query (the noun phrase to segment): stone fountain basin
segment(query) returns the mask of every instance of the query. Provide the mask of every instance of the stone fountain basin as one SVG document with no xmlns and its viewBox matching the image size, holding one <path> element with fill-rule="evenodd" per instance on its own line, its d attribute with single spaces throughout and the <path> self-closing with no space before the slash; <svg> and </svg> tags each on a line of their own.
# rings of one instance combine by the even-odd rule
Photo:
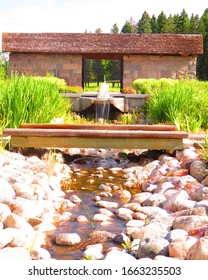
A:
<svg viewBox="0 0 208 280">
<path fill-rule="evenodd" d="M 110 98 L 106 98 L 111 101 L 110 102 L 111 106 L 112 105 L 121 111 L 121 112 L 126 113 L 128 112 L 132 114 L 133 110 L 140 111 L 145 104 L 147 99 L 148 95 L 142 94 L 130 94 L 114 93 L 110 93 Z M 91 92 L 86 92 L 81 94 L 73 93 L 64 93 L 62 94 L 65 98 L 69 100 L 72 105 L 72 112 L 76 112 L 79 113 L 85 110 L 92 105 L 94 105 L 99 98 L 97 98 L 98 94 L 99 93 Z"/>
</svg>

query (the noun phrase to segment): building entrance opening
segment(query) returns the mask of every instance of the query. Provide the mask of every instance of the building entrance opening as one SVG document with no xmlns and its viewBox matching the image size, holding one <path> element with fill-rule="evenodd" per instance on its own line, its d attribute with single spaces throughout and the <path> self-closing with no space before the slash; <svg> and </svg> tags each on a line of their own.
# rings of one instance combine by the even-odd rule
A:
<svg viewBox="0 0 208 280">
<path fill-rule="evenodd" d="M 83 79 L 82 77 L 84 91 L 87 92 L 98 92 L 101 86 L 104 81 L 109 85 L 109 91 L 112 92 L 121 92 L 122 90 L 122 60 L 97 59 L 83 59 Z"/>
</svg>

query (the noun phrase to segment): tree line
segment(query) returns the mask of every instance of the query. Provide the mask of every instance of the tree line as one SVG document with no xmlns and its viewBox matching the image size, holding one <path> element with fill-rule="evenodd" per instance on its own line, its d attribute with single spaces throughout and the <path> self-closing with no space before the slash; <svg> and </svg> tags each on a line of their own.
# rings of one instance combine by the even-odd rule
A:
<svg viewBox="0 0 208 280">
<path fill-rule="evenodd" d="M 115 23 L 109 32 L 114 34 L 125 33 L 150 34 L 158 33 L 181 34 L 203 34 L 203 42 L 204 52 L 202 55 L 198 55 L 197 60 L 197 78 L 200 80 L 208 80 L 208 7 L 204 12 L 201 17 L 192 13 L 190 17 L 184 8 L 181 13 L 173 15 L 171 14 L 167 16 L 163 11 L 156 17 L 154 14 L 151 17 L 145 10 L 141 17 L 137 22 L 132 18 L 126 21 L 120 31 L 117 24 Z M 120 79 L 121 72 L 121 68 L 120 61 L 112 60 L 111 61 L 105 60 L 85 60 L 84 71 L 85 74 L 84 79 L 85 82 L 96 82 L 103 81 L 105 75 L 107 80 L 116 80 Z M 102 31 L 99 27 L 94 33 L 102 33 Z"/>
</svg>

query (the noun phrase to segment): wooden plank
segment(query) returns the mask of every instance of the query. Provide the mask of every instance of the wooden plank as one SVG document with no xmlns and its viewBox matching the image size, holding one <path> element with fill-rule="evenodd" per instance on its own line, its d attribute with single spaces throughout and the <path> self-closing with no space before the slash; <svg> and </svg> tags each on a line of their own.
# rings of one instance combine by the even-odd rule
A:
<svg viewBox="0 0 208 280">
<path fill-rule="evenodd" d="M 24 128 L 39 129 L 43 128 L 44 129 L 69 129 L 96 130 L 134 130 L 163 131 L 177 131 L 177 130 L 176 126 L 172 125 L 120 125 L 108 124 L 104 125 L 92 124 L 84 124 L 86 125 L 80 124 L 76 124 L 78 125 L 72 124 L 32 124 L 22 123 L 19 128 Z"/>
<path fill-rule="evenodd" d="M 145 138 L 166 139 L 187 138 L 189 133 L 178 131 L 127 131 L 105 130 L 80 130 L 72 129 L 68 130 L 64 129 L 26 129 L 22 128 L 20 129 L 5 129 L 3 132 L 4 135 L 18 136 L 49 137 L 70 137 L 93 138 L 104 138 L 102 139 L 109 138 Z"/>
<path fill-rule="evenodd" d="M 90 148 L 104 148 L 127 149 L 151 149 L 174 150 L 183 148 L 183 143 L 182 139 L 158 139 L 146 138 L 140 139 L 132 138 L 126 137 L 128 138 L 88 138 L 66 137 L 30 137 L 12 136 L 11 141 L 11 145 L 14 147 L 23 147 L 46 148 Z"/>
</svg>

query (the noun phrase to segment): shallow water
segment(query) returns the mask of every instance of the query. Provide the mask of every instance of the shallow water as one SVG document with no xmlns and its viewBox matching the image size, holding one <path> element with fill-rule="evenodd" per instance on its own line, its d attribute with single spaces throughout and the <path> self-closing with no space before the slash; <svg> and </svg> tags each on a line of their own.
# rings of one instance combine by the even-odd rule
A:
<svg viewBox="0 0 208 280">
<path fill-rule="evenodd" d="M 48 237 L 46 249 L 50 252 L 52 258 L 63 260 L 77 260 L 82 259 L 83 250 L 71 250 L 69 246 L 57 245 L 54 240 L 56 235 L 60 233 L 78 233 L 83 241 L 89 238 L 89 234 L 93 232 L 96 229 L 104 230 L 115 234 L 123 231 L 126 222 L 118 218 L 113 218 L 112 222 L 108 223 L 92 222 L 78 223 L 76 219 L 79 215 L 83 215 L 90 219 L 97 213 L 99 208 L 95 206 L 95 202 L 92 198 L 99 194 L 98 188 L 100 184 L 105 184 L 109 183 L 123 188 L 122 186 L 125 181 L 123 177 L 124 174 L 122 170 L 120 171 L 110 170 L 110 168 L 118 166 L 115 160 L 111 159 L 90 158 L 86 157 L 75 161 L 70 165 L 73 171 L 73 178 L 76 182 L 71 186 L 71 190 L 69 194 L 67 193 L 66 197 L 70 196 L 73 194 L 77 195 L 82 200 L 81 204 L 69 210 L 72 214 L 72 218 L 68 221 L 62 223 L 58 225 L 56 230 L 48 234 Z M 122 201 L 118 198 L 117 198 L 112 191 L 112 197 L 100 198 L 104 200 L 119 202 L 122 206 Z M 110 241 L 104 243 L 104 250 L 110 247 L 119 245 Z M 90 184 L 89 179 L 94 180 L 94 182 Z"/>
</svg>

